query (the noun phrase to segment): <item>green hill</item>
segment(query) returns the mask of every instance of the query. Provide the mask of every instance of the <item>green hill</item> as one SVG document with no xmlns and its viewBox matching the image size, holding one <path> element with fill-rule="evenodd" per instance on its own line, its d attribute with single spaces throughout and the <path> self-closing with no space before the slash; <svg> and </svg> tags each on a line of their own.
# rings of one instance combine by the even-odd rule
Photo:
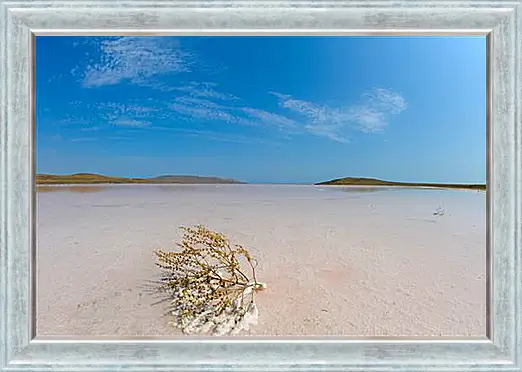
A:
<svg viewBox="0 0 522 372">
<path fill-rule="evenodd" d="M 387 181 L 373 178 L 361 178 L 347 177 L 345 178 L 340 178 L 322 182 L 316 183 L 316 185 L 337 185 L 346 186 L 350 185 L 359 186 L 391 186 L 414 187 L 423 187 L 446 188 L 465 189 L 482 190 L 486 190 L 486 184 L 467 184 L 433 183 L 422 183 L 400 182 Z"/>
<path fill-rule="evenodd" d="M 37 185 L 68 184 L 237 184 L 242 182 L 236 180 L 213 177 L 190 176 L 184 175 L 180 176 L 172 175 L 167 175 L 151 178 L 133 178 L 115 177 L 89 173 L 76 173 L 78 174 L 63 175 L 37 174 L 36 181 Z"/>
</svg>

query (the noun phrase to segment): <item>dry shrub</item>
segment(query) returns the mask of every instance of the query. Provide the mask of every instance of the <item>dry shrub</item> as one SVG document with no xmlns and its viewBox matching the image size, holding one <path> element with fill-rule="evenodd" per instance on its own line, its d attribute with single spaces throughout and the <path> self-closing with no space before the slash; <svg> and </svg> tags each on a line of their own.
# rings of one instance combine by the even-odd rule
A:
<svg viewBox="0 0 522 372">
<path fill-rule="evenodd" d="M 255 268 L 257 264 L 246 249 L 239 245 L 232 245 L 224 235 L 210 230 L 203 226 L 181 227 L 184 231 L 183 239 L 178 245 L 182 251 L 172 252 L 156 251 L 156 265 L 163 269 L 159 289 L 169 295 L 171 305 L 169 311 L 175 318 L 173 324 L 187 334 L 199 333 L 216 335 L 235 334 L 249 329 L 250 325 L 257 324 L 258 310 L 254 301 L 256 292 L 265 288 L 265 284 L 257 281 Z"/>
</svg>

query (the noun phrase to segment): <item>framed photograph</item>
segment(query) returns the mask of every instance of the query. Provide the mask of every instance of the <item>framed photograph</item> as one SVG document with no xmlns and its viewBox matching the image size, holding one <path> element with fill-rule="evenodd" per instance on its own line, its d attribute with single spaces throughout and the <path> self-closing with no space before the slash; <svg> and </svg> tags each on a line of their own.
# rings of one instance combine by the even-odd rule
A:
<svg viewBox="0 0 522 372">
<path fill-rule="evenodd" d="M 219 1 L 0 1 L 0 371 L 392 371 L 519 371 L 522 357 L 521 249 L 522 237 L 521 13 L 519 1 Z"/>
</svg>

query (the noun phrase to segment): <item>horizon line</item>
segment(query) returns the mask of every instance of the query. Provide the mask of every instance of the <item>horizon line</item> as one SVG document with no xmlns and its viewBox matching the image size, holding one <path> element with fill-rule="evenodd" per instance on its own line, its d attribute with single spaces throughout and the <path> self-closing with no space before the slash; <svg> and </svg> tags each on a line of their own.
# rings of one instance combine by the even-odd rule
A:
<svg viewBox="0 0 522 372">
<path fill-rule="evenodd" d="M 324 182 L 331 182 L 336 180 L 340 180 L 345 178 L 360 179 L 376 180 L 384 182 L 399 183 L 424 184 L 453 185 L 487 185 L 487 181 L 481 182 L 451 182 L 415 181 L 401 181 L 385 179 L 372 176 L 350 176 L 331 178 L 320 181 L 310 181 L 306 182 L 302 181 L 244 181 L 233 177 L 219 176 L 212 175 L 208 176 L 185 174 L 164 174 L 153 176 L 126 176 L 108 175 L 100 173 L 83 172 L 69 173 L 38 173 L 37 171 L 36 176 L 62 176 L 89 175 L 93 175 L 111 178 L 136 179 L 153 179 L 163 177 L 183 177 L 206 178 L 215 178 L 225 180 L 233 180 L 245 184 L 274 184 L 313 185 Z"/>
</svg>

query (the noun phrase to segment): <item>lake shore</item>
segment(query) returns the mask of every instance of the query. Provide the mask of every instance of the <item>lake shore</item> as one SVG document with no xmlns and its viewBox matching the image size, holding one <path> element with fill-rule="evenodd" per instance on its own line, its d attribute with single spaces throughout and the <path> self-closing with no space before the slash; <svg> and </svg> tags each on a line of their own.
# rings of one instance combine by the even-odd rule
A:
<svg viewBox="0 0 522 372">
<path fill-rule="evenodd" d="M 248 248 L 259 261 L 258 274 L 260 280 L 269 284 L 267 290 L 258 294 L 259 322 L 248 334 L 263 336 L 485 336 L 485 267 L 486 247 L 485 193 L 451 190 L 378 187 L 359 191 L 341 186 L 245 185 L 172 185 L 139 185 L 89 186 L 91 190 L 74 190 L 75 186 L 38 186 L 37 203 L 38 222 L 37 239 L 37 334 L 63 336 L 176 336 L 180 333 L 168 324 L 164 304 L 153 305 L 157 300 L 147 290 L 148 282 L 158 277 L 159 271 L 154 264 L 153 251 L 174 249 L 181 236 L 180 225 L 204 224 Z M 439 205 L 445 209 L 444 216 L 437 217 L 432 214 Z M 54 192 L 40 192 L 42 187 L 62 189 Z"/>
</svg>

